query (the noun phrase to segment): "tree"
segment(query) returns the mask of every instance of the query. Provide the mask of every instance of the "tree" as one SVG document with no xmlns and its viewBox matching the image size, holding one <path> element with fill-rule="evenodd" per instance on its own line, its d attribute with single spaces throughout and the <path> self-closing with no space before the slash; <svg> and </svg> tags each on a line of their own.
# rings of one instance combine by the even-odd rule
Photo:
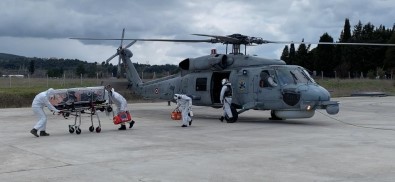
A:
<svg viewBox="0 0 395 182">
<path fill-rule="evenodd" d="M 308 54 L 311 45 L 310 44 L 306 47 L 307 46 L 303 43 L 301 44 L 300 44 L 297 50 L 295 57 L 295 64 L 298 65 L 299 65 L 308 69 L 312 69 L 312 60 L 309 55 L 309 52 Z M 302 39 L 302 42 L 304 42 L 304 39 Z"/>
<path fill-rule="evenodd" d="M 282 53 L 281 57 L 279 58 L 282 60 L 286 62 L 287 64 L 289 61 L 289 50 L 288 45 L 286 45 L 283 50 Z"/>
<path fill-rule="evenodd" d="M 290 45 L 289 59 L 287 64 L 293 65 L 294 63 L 295 65 L 295 54 L 296 56 L 295 47 L 293 43 Z"/>
<path fill-rule="evenodd" d="M 29 66 L 28 70 L 31 75 L 34 74 L 35 70 L 35 62 L 34 59 L 30 60 L 29 65 Z"/>
<path fill-rule="evenodd" d="M 321 45 L 321 44 L 316 47 L 316 51 L 314 59 L 315 63 L 315 68 L 314 70 L 320 71 L 324 71 L 325 76 L 333 76 L 334 74 L 334 68 L 337 66 L 333 63 L 334 59 L 334 46 L 332 45 Z M 333 38 L 327 33 L 324 33 L 320 38 L 319 42 L 333 42 Z"/>
<path fill-rule="evenodd" d="M 81 63 L 77 66 L 76 71 L 77 72 L 75 72 L 77 76 L 80 76 L 82 74 L 83 76 L 86 72 L 84 65 L 84 64 Z"/>
<path fill-rule="evenodd" d="M 389 71 L 390 70 L 395 70 L 395 47 L 388 47 L 385 54 L 384 65 L 384 69 Z M 388 43 L 393 44 L 395 44 L 395 31 L 393 28 L 393 32 L 391 37 Z"/>
<path fill-rule="evenodd" d="M 343 42 L 348 42 L 351 38 L 351 28 L 350 23 L 348 18 L 345 19 L 344 28 L 342 32 L 341 31 L 340 40 L 338 41 Z"/>
</svg>

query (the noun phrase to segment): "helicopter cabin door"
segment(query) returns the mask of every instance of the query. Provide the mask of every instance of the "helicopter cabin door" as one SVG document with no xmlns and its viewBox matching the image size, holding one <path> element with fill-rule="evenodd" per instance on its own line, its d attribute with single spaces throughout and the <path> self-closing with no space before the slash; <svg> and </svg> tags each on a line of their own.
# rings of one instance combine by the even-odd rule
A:
<svg viewBox="0 0 395 182">
<path fill-rule="evenodd" d="M 281 97 L 281 91 L 280 93 L 278 82 L 276 77 L 275 76 L 275 72 L 274 70 L 269 68 L 270 69 L 264 69 L 260 71 L 259 75 L 257 75 L 256 84 L 253 85 L 257 85 L 254 90 L 256 90 L 253 92 L 257 94 L 257 102 L 261 102 L 264 103 L 265 107 L 278 107 L 278 105 L 282 102 L 278 102 Z"/>
<path fill-rule="evenodd" d="M 212 103 L 213 105 L 220 104 L 220 94 L 222 87 L 221 80 L 225 78 L 229 79 L 230 72 L 226 71 L 228 72 L 213 72 L 211 82 L 211 97 Z"/>
</svg>

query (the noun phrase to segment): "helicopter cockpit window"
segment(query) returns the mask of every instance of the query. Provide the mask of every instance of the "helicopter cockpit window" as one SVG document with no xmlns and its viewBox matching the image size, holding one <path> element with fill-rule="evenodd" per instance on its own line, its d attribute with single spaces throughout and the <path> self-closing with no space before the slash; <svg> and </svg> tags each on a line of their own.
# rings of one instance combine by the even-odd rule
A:
<svg viewBox="0 0 395 182">
<path fill-rule="evenodd" d="M 279 80 L 282 85 L 293 84 L 303 83 L 314 82 L 311 77 L 309 77 L 303 69 L 297 68 L 279 68 L 281 69 L 277 69 L 277 73 L 278 77 Z"/>
<path fill-rule="evenodd" d="M 207 89 L 207 78 L 197 78 L 196 81 L 196 91 L 206 91 Z"/>
<path fill-rule="evenodd" d="M 271 75 L 268 70 L 263 70 L 260 74 L 260 80 L 259 85 L 261 88 L 268 87 L 273 87 L 277 86 L 277 84 L 274 78 L 275 77 Z"/>
</svg>

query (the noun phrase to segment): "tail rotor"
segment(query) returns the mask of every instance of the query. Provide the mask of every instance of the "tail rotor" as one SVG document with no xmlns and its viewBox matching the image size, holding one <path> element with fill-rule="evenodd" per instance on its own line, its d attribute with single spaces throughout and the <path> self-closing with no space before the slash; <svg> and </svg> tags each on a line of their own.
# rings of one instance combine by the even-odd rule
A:
<svg viewBox="0 0 395 182">
<path fill-rule="evenodd" d="M 134 40 L 130 43 L 127 46 L 123 47 L 123 43 L 125 31 L 125 27 L 122 32 L 121 40 L 119 48 L 118 48 L 116 53 L 105 61 L 107 65 L 114 57 L 118 56 L 117 73 L 117 78 L 120 78 L 122 74 L 121 72 L 121 68 L 122 60 L 125 62 L 124 58 L 123 57 L 125 54 L 125 49 L 126 49 L 133 45 L 136 41 L 137 40 Z M 133 54 L 130 55 L 130 56 L 131 57 Z"/>
</svg>

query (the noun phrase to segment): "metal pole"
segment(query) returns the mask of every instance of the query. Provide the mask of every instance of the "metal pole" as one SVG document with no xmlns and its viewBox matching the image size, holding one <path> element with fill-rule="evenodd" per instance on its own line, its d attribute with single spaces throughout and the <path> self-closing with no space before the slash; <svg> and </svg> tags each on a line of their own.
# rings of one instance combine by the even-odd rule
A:
<svg viewBox="0 0 395 182">
<path fill-rule="evenodd" d="M 98 85 L 98 72 L 97 74 L 96 81 L 96 85 Z"/>
</svg>

